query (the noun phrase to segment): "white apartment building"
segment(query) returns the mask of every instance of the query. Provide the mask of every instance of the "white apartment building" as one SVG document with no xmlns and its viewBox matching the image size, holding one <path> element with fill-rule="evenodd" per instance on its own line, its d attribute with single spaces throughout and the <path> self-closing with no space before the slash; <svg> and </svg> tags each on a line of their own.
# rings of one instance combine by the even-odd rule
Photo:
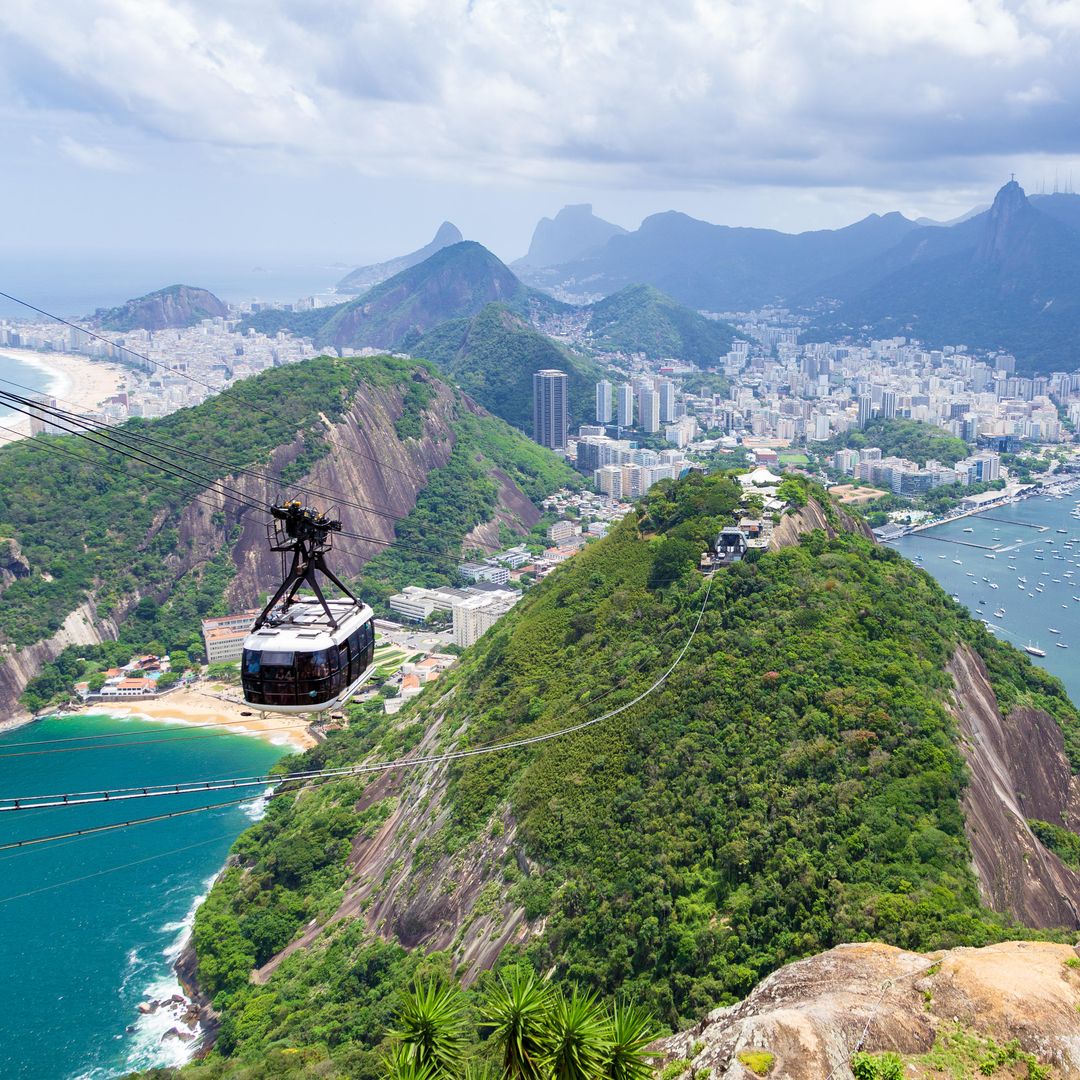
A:
<svg viewBox="0 0 1080 1080">
<path fill-rule="evenodd" d="M 470 597 L 453 603 L 453 623 L 454 643 L 460 647 L 467 647 L 472 645 L 512 607 L 520 599 L 521 594 L 515 591 L 506 590 Z"/>
</svg>

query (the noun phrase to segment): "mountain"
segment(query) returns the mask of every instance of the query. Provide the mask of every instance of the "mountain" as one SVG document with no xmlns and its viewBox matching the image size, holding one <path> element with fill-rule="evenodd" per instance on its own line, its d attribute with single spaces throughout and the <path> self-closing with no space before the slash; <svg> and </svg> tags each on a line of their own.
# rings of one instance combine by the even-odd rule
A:
<svg viewBox="0 0 1080 1080">
<path fill-rule="evenodd" d="M 444 248 L 462 241 L 463 237 L 459 229 L 450 222 L 443 222 L 430 243 L 412 253 L 379 263 L 357 268 L 344 277 L 336 286 L 336 292 L 346 295 L 363 293 L 375 285 L 403 271 L 424 261 L 437 252 Z"/>
<path fill-rule="evenodd" d="M 1076 231 L 1080 231 L 1080 195 L 1069 193 L 1052 193 L 1054 194 L 1033 195 L 1029 196 L 1030 203 L 1039 211 L 1060 221 Z"/>
<path fill-rule="evenodd" d="M 590 359 L 563 348 L 531 327 L 524 319 L 501 304 L 489 304 L 471 319 L 452 320 L 435 327 L 413 344 L 412 353 L 433 362 L 448 379 L 463 389 L 491 412 L 524 431 L 532 432 L 532 373 L 545 368 L 558 368 L 568 373 L 568 400 L 571 428 L 594 417 L 596 382 L 606 377 L 605 369 Z"/>
<path fill-rule="evenodd" d="M 190 327 L 207 318 L 228 316 L 227 306 L 217 297 L 207 290 L 184 285 L 174 285 L 126 302 L 123 306 L 110 309 L 99 309 L 86 320 L 97 328 L 125 333 L 134 329 L 153 330 Z"/>
<path fill-rule="evenodd" d="M 390 720 L 376 707 L 350 706 L 348 727 L 292 764 L 297 769 L 333 768 L 413 754 L 418 757 L 564 733 L 497 753 L 295 788 L 274 800 L 266 817 L 241 838 L 198 915 L 186 968 L 222 1015 L 212 1076 L 237 1078 L 283 1070 L 285 1047 L 314 1075 L 380 1078 L 400 988 L 421 980 L 473 980 L 497 963 L 521 965 L 557 983 L 637 1000 L 669 1030 L 701 1032 L 709 1009 L 737 1001 L 775 969 L 848 941 L 877 941 L 921 951 L 1035 936 L 1071 941 L 1080 922 L 1080 873 L 1075 870 L 1080 801 L 1080 717 L 1054 678 L 990 634 L 925 573 L 873 539 L 817 486 L 792 476 L 778 488 L 787 506 L 766 549 L 705 579 L 696 567 L 709 538 L 742 511 L 742 488 L 730 476 L 697 474 L 656 485 L 623 521 L 536 586 L 437 683 Z M 462 1038 L 481 1058 L 489 1048 L 469 1026 Z M 922 985 L 897 984 L 889 1004 Z"/>
<path fill-rule="evenodd" d="M 471 318 L 490 302 L 501 302 L 523 311 L 532 293 L 498 258 L 477 242 L 466 241 L 445 247 L 421 263 L 403 271 L 377 285 L 356 300 L 320 311 L 299 313 L 270 311 L 247 317 L 243 324 L 268 333 L 286 329 L 312 337 L 317 345 L 332 345 L 339 349 L 364 347 L 385 348 L 409 348 L 423 333 L 448 320 Z M 555 302 L 544 296 L 537 296 L 537 302 L 553 307 Z"/>
<path fill-rule="evenodd" d="M 535 505 L 556 487 L 578 481 L 562 462 L 446 384 L 428 364 L 385 357 L 341 360 L 322 357 L 247 378 L 207 401 L 158 420 L 128 422 L 123 431 L 164 443 L 167 458 L 187 465 L 206 480 L 182 482 L 71 435 L 49 439 L 55 453 L 43 452 L 36 439 L 0 447 L 0 507 L 13 572 L 0 573 L 0 708 L 9 716 L 22 704 L 33 710 L 70 695 L 72 683 L 116 641 L 132 650 L 153 641 L 202 656 L 199 617 L 252 606 L 281 578 L 279 560 L 266 546 L 264 516 L 247 503 L 268 504 L 312 488 L 332 499 L 345 493 L 336 509 L 347 531 L 379 541 L 404 540 L 396 549 L 356 539 L 341 542 L 333 553 L 339 575 L 361 578 L 362 593 L 376 604 L 405 584 L 456 582 L 456 559 L 491 522 L 523 536 L 541 517 Z M 245 502 L 224 497 L 219 482 L 223 479 Z M 274 471 L 267 479 L 237 471 L 242 468 Z M 416 551 L 446 553 L 442 561 Z"/>
<path fill-rule="evenodd" d="M 521 272 L 530 284 L 569 296 L 607 296 L 631 284 L 649 284 L 694 309 L 717 311 L 742 310 L 783 301 L 887 250 L 919 226 L 897 213 L 873 215 L 844 228 L 791 234 L 766 229 L 721 227 L 673 211 L 647 217 L 636 231 L 612 237 L 603 246 L 557 266 Z"/>
<path fill-rule="evenodd" d="M 569 262 L 602 245 L 612 237 L 625 234 L 626 230 L 593 214 L 591 204 L 565 205 L 554 218 L 542 218 L 535 228 L 528 252 L 524 257 L 516 262 L 514 266 L 542 268 Z"/>
<path fill-rule="evenodd" d="M 826 337 L 847 333 L 912 336 L 930 345 L 965 343 L 979 348 L 1004 349 L 1015 354 L 1021 366 L 1030 371 L 1068 370 L 1080 360 L 1080 233 L 1065 223 L 1073 203 L 1054 203 L 1054 215 L 1036 208 L 1015 180 L 1002 186 L 988 211 L 952 228 L 928 228 L 906 239 L 866 270 L 860 288 L 857 271 L 835 291 L 843 303 L 817 324 L 816 335 Z"/>
<path fill-rule="evenodd" d="M 642 352 L 650 359 L 677 358 L 704 366 L 714 366 L 730 349 L 736 331 L 728 324 L 707 318 L 679 304 L 655 288 L 647 285 L 634 285 L 626 288 L 588 307 L 588 331 L 595 347 L 629 353 Z"/>
</svg>

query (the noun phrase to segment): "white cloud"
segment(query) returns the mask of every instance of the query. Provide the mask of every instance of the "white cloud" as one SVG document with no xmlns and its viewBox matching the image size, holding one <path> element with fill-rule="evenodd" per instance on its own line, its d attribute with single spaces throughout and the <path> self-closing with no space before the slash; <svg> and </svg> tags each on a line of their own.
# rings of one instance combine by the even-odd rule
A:
<svg viewBox="0 0 1080 1080">
<path fill-rule="evenodd" d="M 59 141 L 58 146 L 67 157 L 84 167 L 98 170 L 116 172 L 130 171 L 131 165 L 125 158 L 105 146 L 85 144 L 65 134 Z"/>
<path fill-rule="evenodd" d="M 1080 103 L 1080 67 L 1072 63 L 1076 5 L 1044 0 L 759 0 L 669 0 L 599 0 L 573 5 L 535 0 L 370 0 L 354 9 L 331 0 L 63 0 L 43 6 L 32 0 L 8 0 L 0 10 L 0 29 L 23 59 L 13 80 L 28 107 L 73 109 L 172 140 L 240 149 L 272 149 L 316 163 L 346 164 L 372 174 L 604 183 L 615 186 L 698 187 L 724 182 L 871 186 L 894 182 L 898 166 L 935 171 L 990 157 L 1071 152 L 1072 116 Z"/>
</svg>

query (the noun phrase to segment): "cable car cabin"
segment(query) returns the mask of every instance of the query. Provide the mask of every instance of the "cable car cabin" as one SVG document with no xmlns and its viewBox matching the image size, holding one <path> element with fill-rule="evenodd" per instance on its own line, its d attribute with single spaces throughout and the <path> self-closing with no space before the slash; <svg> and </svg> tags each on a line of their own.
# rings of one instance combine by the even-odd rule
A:
<svg viewBox="0 0 1080 1080">
<path fill-rule="evenodd" d="M 241 670 L 244 702 L 260 711 L 295 714 L 326 711 L 344 704 L 373 673 L 374 636 L 373 611 L 369 606 L 349 600 L 329 600 L 327 604 L 338 627 L 334 630 L 323 606 L 314 600 L 294 602 L 284 614 L 277 612 L 259 629 L 252 632 L 244 641 Z"/>
</svg>

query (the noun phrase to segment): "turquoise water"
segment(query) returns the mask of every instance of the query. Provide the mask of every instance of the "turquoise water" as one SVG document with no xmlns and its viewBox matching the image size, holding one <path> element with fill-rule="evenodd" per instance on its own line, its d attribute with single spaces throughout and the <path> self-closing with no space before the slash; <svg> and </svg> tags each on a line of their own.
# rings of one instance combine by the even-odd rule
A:
<svg viewBox="0 0 1080 1080">
<path fill-rule="evenodd" d="M 1062 680 L 1072 700 L 1080 704 L 1080 519 L 1071 516 L 1078 496 L 1068 494 L 1062 498 L 1036 497 L 904 537 L 894 545 L 908 558 L 920 559 L 923 567 L 979 617 L 987 620 L 998 637 L 1020 647 L 1030 643 L 1046 651 L 1046 658 L 1030 657 Z M 1004 616 L 993 614 L 1003 608 Z"/>
<path fill-rule="evenodd" d="M 0 388 L 18 394 L 26 393 L 18 387 L 25 387 L 40 392 L 47 392 L 52 377 L 35 367 L 4 354 L 0 346 L 0 378 L 10 382 L 0 382 Z M 20 416 L 7 406 L 0 404 L 0 424 L 6 423 L 8 419 Z M 0 435 L 6 434 L 0 431 Z"/>
<path fill-rule="evenodd" d="M 181 1060 L 186 1050 L 177 1040 L 160 1038 L 176 1021 L 163 1013 L 140 1019 L 136 1006 L 148 997 L 167 997 L 177 990 L 171 966 L 198 902 L 222 864 L 235 837 L 258 815 L 258 801 L 237 806 L 36 847 L 0 852 L 0 1075 L 7 1080 L 102 1080 L 130 1069 Z M 176 725 L 94 716 L 51 718 L 0 736 L 0 796 L 26 796 L 263 773 L 284 751 L 262 739 Z M 219 794 L 208 798 L 177 797 L 98 806 L 20 812 L 0 816 L 0 843 L 155 814 L 227 798 Z"/>
</svg>

